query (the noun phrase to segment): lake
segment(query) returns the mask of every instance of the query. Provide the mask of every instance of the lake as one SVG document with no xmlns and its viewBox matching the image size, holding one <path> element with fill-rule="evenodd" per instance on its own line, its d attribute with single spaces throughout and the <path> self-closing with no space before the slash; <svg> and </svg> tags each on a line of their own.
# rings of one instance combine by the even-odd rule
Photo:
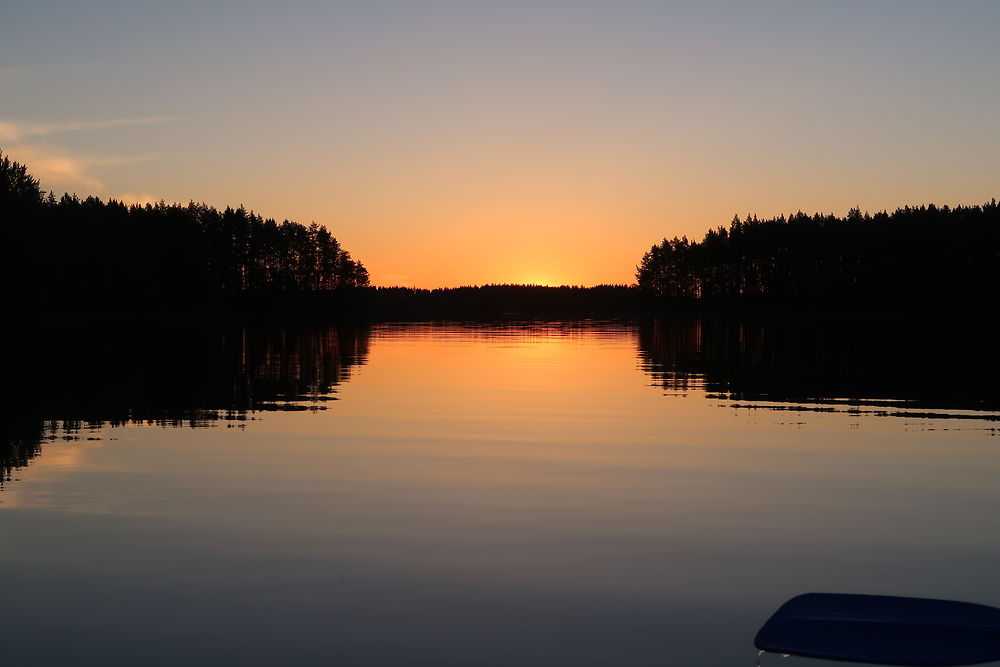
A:
<svg viewBox="0 0 1000 667">
<path fill-rule="evenodd" d="M 800 593 L 818 591 L 937 597 L 1000 605 L 1000 414 L 994 329 L 945 322 L 902 325 L 885 321 L 756 321 L 689 319 L 672 321 L 316 326 L 134 328 L 110 333 L 52 332 L 13 348 L 0 496 L 3 662 L 12 665 L 696 665 L 752 667 L 754 632 L 783 601 Z M 764 656 L 789 666 L 813 661 Z"/>
</svg>

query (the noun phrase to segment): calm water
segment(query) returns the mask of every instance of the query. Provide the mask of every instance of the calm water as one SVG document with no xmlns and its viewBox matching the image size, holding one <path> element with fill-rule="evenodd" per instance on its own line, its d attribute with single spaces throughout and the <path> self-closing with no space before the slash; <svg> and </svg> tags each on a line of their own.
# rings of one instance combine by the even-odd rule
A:
<svg viewBox="0 0 1000 667">
<path fill-rule="evenodd" d="M 43 339 L 12 355 L 21 359 L 6 425 L 0 517 L 2 663 L 12 665 L 754 665 L 753 634 L 779 604 L 797 593 L 817 591 L 940 597 L 1000 605 L 1000 427 L 994 359 L 969 353 L 994 340 L 988 331 L 896 329 L 880 325 L 808 326 L 691 321 L 639 325 L 579 323 L 518 326 L 385 325 L 366 330 L 283 328 L 129 334 L 116 340 Z"/>
</svg>

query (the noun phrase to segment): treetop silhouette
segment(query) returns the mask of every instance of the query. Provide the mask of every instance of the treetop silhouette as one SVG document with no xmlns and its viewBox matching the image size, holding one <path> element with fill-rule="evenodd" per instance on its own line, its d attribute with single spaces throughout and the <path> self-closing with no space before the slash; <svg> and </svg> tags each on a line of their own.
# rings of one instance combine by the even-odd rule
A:
<svg viewBox="0 0 1000 667">
<path fill-rule="evenodd" d="M 737 215 L 728 226 L 709 230 L 700 242 L 674 237 L 655 245 L 643 256 L 635 274 L 641 291 L 652 298 L 672 300 L 742 300 L 831 303 L 836 302 L 923 303 L 964 301 L 987 304 L 1000 289 L 1000 208 L 995 199 L 981 206 L 905 206 L 890 214 L 884 211 L 871 215 L 853 207 L 844 219 L 817 213 L 811 217 L 801 212 L 764 220 L 748 215 L 742 221 Z"/>
<path fill-rule="evenodd" d="M 36 300 L 98 303 L 115 298 L 182 297 L 186 298 L 245 293 L 305 293 L 339 291 L 368 286 L 368 271 L 346 251 L 326 228 L 314 223 L 308 226 L 287 220 L 266 219 L 242 206 L 220 210 L 203 203 L 129 205 L 117 200 L 45 193 L 24 166 L 0 153 L 0 209 L 5 265 L 12 273 L 7 284 L 27 298 Z"/>
</svg>

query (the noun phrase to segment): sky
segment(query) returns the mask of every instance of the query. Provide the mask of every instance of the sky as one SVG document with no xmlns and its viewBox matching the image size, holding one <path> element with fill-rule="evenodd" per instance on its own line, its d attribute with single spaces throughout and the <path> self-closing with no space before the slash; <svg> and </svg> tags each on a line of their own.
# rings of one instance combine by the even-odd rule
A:
<svg viewBox="0 0 1000 667">
<path fill-rule="evenodd" d="M 980 204 L 1000 195 L 1000 2 L 965 0 L 700 1 L 588 0 L 257 2 L 240 0 L 149 2 L 0 0 L 0 151 L 27 165 L 45 189 L 131 201 L 203 202 L 219 207 L 242 204 L 264 216 L 325 225 L 369 269 L 374 284 L 434 287 L 495 283 L 630 284 L 643 253 L 665 237 L 701 238 L 707 229 L 728 224 L 734 215 L 767 217 L 799 211 L 844 214 L 854 206 L 873 212 L 910 204 Z"/>
</svg>

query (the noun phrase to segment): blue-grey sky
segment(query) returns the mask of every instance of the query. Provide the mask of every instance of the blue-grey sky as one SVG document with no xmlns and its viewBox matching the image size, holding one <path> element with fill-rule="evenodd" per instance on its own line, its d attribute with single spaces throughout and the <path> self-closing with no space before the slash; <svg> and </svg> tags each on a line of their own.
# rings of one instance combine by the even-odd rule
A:
<svg viewBox="0 0 1000 667">
<path fill-rule="evenodd" d="M 918 203 L 982 203 L 1000 192 L 1000 1 L 659 2 L 633 1 L 375 2 L 58 2 L 6 0 L 0 6 L 0 149 L 29 166 L 47 188 L 137 200 L 202 201 L 219 206 L 242 203 L 264 215 L 325 224 L 372 272 L 375 283 L 426 286 L 525 281 L 588 284 L 631 281 L 641 253 L 664 236 L 700 237 L 706 229 L 750 212 L 763 217 L 796 211 L 845 213 L 853 205 L 872 211 Z"/>
</svg>

